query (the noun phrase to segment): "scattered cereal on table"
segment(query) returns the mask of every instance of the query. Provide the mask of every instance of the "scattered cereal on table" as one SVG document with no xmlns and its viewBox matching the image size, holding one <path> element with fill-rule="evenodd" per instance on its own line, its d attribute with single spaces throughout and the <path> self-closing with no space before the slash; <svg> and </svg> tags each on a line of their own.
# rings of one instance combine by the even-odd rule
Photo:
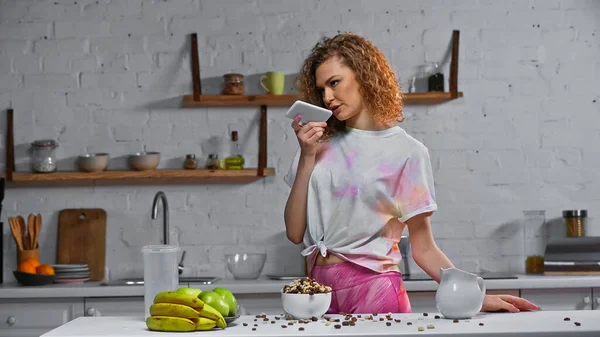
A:
<svg viewBox="0 0 600 337">
<path fill-rule="evenodd" d="M 418 331 L 424 331 L 425 329 L 424 328 L 420 326 L 419 328 L 418 326 Z"/>
<path fill-rule="evenodd" d="M 429 324 L 428 326 L 427 324 L 427 329 L 434 329 L 435 328 L 433 324 Z"/>
</svg>

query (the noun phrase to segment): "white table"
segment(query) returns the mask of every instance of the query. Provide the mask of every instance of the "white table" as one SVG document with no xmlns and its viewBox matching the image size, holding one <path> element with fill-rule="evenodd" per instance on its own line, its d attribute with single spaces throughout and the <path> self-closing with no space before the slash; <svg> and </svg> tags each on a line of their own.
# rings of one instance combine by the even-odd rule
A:
<svg viewBox="0 0 600 337">
<path fill-rule="evenodd" d="M 343 326 L 339 329 L 334 328 L 335 323 L 326 324 L 324 319 L 302 325 L 296 321 L 290 327 L 284 317 L 280 316 L 278 321 L 273 315 L 268 315 L 269 320 L 265 322 L 260 318 L 253 316 L 242 316 L 230 326 L 223 330 L 201 331 L 186 333 L 155 332 L 148 330 L 143 319 L 139 317 L 81 317 L 67 323 L 41 336 L 43 337 L 142 337 L 151 336 L 180 337 L 188 335 L 224 336 L 231 337 L 254 336 L 368 336 L 422 336 L 426 335 L 461 336 L 520 336 L 600 336 L 600 314 L 595 311 L 539 311 L 535 312 L 509 313 L 481 313 L 469 320 L 462 320 L 457 323 L 443 318 L 435 319 L 436 313 L 429 313 L 427 317 L 422 314 L 392 314 L 393 320 L 388 320 L 381 313 L 372 320 L 358 320 L 354 326 Z M 344 316 L 328 315 L 328 317 L 337 318 L 344 322 Z M 423 327 L 425 331 L 418 331 L 418 327 Z M 427 325 L 433 325 L 433 329 L 428 329 Z M 569 317 L 570 321 L 565 321 L 564 317 Z M 253 332 L 254 324 L 258 325 Z M 576 326 L 575 321 L 581 324 Z M 298 330 L 302 326 L 304 330 Z"/>
</svg>

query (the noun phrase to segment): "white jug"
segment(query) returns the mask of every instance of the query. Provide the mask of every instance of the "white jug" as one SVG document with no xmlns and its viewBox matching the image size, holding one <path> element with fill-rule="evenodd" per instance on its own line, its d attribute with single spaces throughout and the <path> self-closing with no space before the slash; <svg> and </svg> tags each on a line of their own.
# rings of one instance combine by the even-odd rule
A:
<svg viewBox="0 0 600 337">
<path fill-rule="evenodd" d="M 481 310 L 486 292 L 486 287 L 483 279 L 475 274 L 463 271 L 456 268 L 441 268 L 441 280 L 438 288 L 436 292 L 436 306 L 440 313 L 447 319 L 466 319 L 471 318 Z"/>
</svg>

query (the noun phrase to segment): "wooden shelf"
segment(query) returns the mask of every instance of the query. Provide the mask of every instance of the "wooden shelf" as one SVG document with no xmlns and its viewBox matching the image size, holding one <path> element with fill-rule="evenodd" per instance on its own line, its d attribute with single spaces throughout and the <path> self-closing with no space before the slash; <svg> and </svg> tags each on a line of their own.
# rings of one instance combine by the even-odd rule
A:
<svg viewBox="0 0 600 337">
<path fill-rule="evenodd" d="M 453 100 L 464 96 L 462 92 L 457 92 L 455 97 L 451 92 L 424 92 L 422 93 L 406 93 L 404 96 L 404 105 L 430 105 L 439 104 Z"/>
<path fill-rule="evenodd" d="M 269 106 L 290 106 L 299 98 L 295 95 L 246 95 L 242 96 L 226 95 L 200 95 L 200 101 L 194 101 L 193 95 L 185 95 L 183 98 L 183 108 L 193 108 L 213 106 L 226 106 L 233 107 L 237 106 L 244 107 L 260 106 L 264 105 Z M 422 93 L 406 93 L 404 96 L 404 105 L 430 105 L 443 103 L 463 96 L 463 92 L 457 92 L 456 97 L 450 92 L 426 92 Z"/>
<path fill-rule="evenodd" d="M 72 171 L 48 173 L 32 173 L 12 172 L 12 185 L 59 186 L 98 185 L 104 185 L 171 184 L 220 183 L 224 184 L 235 183 L 248 183 L 262 178 L 257 169 L 231 170 L 209 170 L 205 169 L 189 170 L 161 169 L 163 170 L 139 171 L 114 171 L 88 172 Z M 264 176 L 273 176 L 276 172 L 271 168 L 264 168 Z"/>
<path fill-rule="evenodd" d="M 193 108 L 211 106 L 243 106 L 247 107 L 267 105 L 268 106 L 289 106 L 295 102 L 298 98 L 296 95 L 246 95 L 242 96 L 230 95 L 200 95 L 199 101 L 194 101 L 193 95 L 187 95 L 183 97 L 183 107 L 189 108 Z"/>
</svg>

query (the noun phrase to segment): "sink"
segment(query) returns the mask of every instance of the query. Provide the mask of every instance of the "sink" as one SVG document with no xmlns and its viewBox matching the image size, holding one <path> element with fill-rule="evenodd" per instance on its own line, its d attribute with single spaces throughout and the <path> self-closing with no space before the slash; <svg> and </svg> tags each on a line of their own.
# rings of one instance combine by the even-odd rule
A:
<svg viewBox="0 0 600 337">
<path fill-rule="evenodd" d="M 103 282 L 102 285 L 109 286 L 117 286 L 140 285 L 144 284 L 143 278 L 127 278 L 123 279 L 112 280 L 107 282 Z M 179 283 L 190 283 L 209 284 L 213 284 L 221 278 L 215 277 L 207 276 L 205 277 L 179 277 Z"/>
</svg>

